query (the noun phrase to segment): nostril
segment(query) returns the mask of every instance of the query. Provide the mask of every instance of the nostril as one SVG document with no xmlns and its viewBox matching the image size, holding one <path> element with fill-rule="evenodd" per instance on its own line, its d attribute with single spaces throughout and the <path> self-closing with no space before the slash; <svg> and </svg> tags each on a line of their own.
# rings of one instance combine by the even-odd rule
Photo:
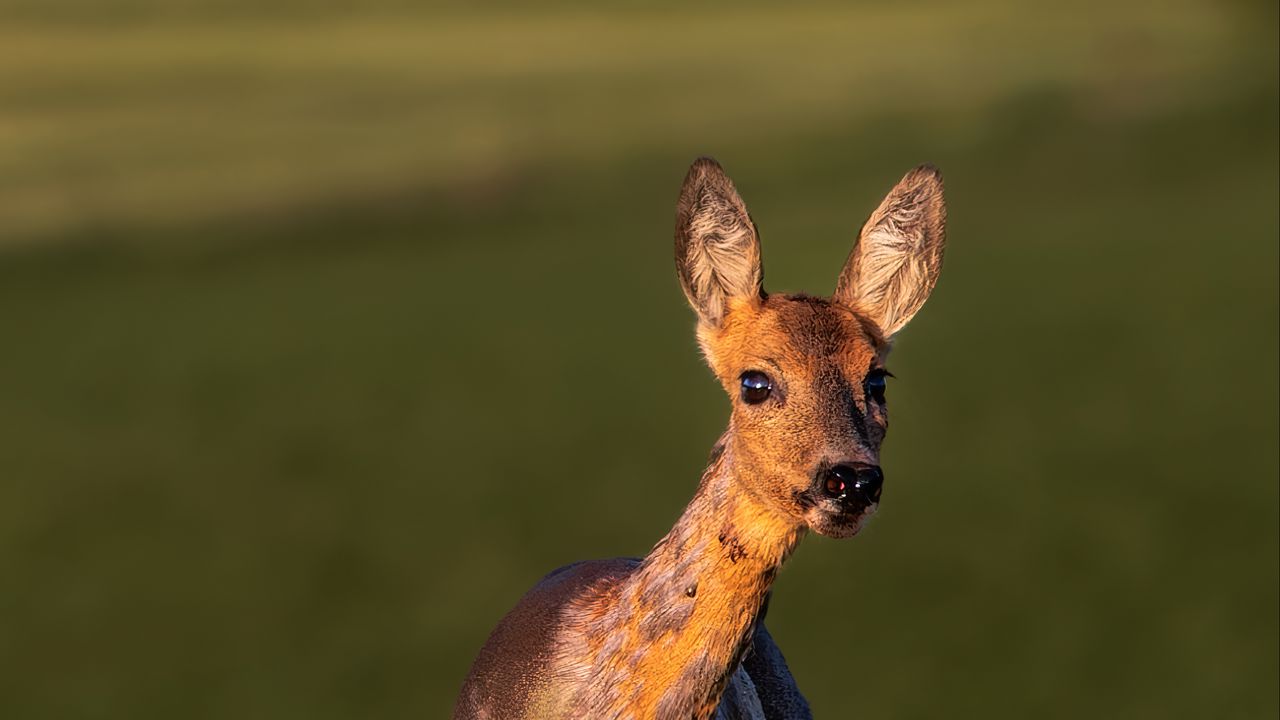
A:
<svg viewBox="0 0 1280 720">
<path fill-rule="evenodd" d="M 825 482 L 825 490 L 827 494 L 836 497 L 842 496 L 846 488 L 846 484 L 838 478 L 833 476 L 828 476 Z"/>
<path fill-rule="evenodd" d="M 820 476 L 822 492 L 829 497 L 840 501 L 853 500 L 866 504 L 879 502 L 883 480 L 883 473 L 879 467 L 860 463 L 855 464 L 838 464 L 824 470 Z"/>
<path fill-rule="evenodd" d="M 873 502 L 878 502 L 883 484 L 883 473 L 878 466 L 860 467 L 857 471 L 854 487 L 859 493 L 868 498 Z"/>
<path fill-rule="evenodd" d="M 851 467 L 837 464 L 826 471 L 824 482 L 824 490 L 827 495 L 834 498 L 844 498 L 850 489 L 856 486 L 857 480 L 857 471 Z"/>
</svg>

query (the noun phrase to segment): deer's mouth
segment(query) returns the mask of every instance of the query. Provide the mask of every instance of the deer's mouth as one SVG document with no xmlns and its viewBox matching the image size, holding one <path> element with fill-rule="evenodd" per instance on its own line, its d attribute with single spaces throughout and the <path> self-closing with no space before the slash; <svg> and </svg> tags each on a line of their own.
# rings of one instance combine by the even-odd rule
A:
<svg viewBox="0 0 1280 720">
<path fill-rule="evenodd" d="M 856 535 L 876 509 L 876 505 L 872 504 L 853 508 L 842 508 L 834 510 L 816 507 L 809 511 L 805 516 L 806 523 L 810 529 L 821 535 L 834 538 L 846 538 Z"/>
<path fill-rule="evenodd" d="M 870 516 L 874 514 L 879 502 L 859 493 L 839 492 L 827 492 L 824 481 L 822 486 L 812 488 L 796 493 L 795 498 L 805 522 L 811 530 L 827 537 L 844 538 L 853 536 L 860 530 Z"/>
<path fill-rule="evenodd" d="M 859 501 L 851 505 L 843 505 L 834 512 L 828 512 L 824 518 L 818 520 L 819 527 L 814 528 L 818 533 L 829 537 L 844 538 L 855 536 L 871 516 L 876 513 L 877 502 L 865 503 Z"/>
</svg>

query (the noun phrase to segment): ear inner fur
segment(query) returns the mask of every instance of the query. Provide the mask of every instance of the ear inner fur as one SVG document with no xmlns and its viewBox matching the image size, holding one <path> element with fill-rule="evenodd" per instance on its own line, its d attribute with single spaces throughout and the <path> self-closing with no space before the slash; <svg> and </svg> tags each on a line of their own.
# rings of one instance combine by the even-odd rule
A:
<svg viewBox="0 0 1280 720">
<path fill-rule="evenodd" d="M 720 325 L 731 299 L 758 296 L 762 293 L 762 274 L 759 237 L 755 226 L 733 184 L 716 161 L 702 157 L 692 165 L 684 181 L 677 207 L 675 238 L 675 258 L 682 289 L 702 323 L 714 327 Z"/>
<path fill-rule="evenodd" d="M 877 323 L 885 336 L 890 337 L 903 327 L 924 303 L 936 283 L 940 271 L 945 243 L 946 213 L 941 175 L 934 166 L 924 165 L 909 172 L 889 193 L 862 228 L 858 242 L 841 273 L 833 299 L 858 311 Z"/>
</svg>

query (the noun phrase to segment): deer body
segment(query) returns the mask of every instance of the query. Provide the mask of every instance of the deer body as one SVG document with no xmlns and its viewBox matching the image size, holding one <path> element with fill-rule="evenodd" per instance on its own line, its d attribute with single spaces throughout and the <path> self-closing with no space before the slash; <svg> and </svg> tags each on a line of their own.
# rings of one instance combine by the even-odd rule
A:
<svg viewBox="0 0 1280 720">
<path fill-rule="evenodd" d="M 735 188 L 713 160 L 696 161 L 685 180 L 677 210 L 676 259 L 682 286 L 699 318 L 698 337 L 707 361 L 734 401 L 732 416 L 693 498 L 677 522 L 645 558 L 584 562 L 554 571 L 535 586 L 499 624 L 480 653 L 457 701 L 454 718 L 636 718 L 719 720 L 810 717 L 809 709 L 762 621 L 775 575 L 808 530 L 839 538 L 854 535 L 878 503 L 882 479 L 878 452 L 887 424 L 883 364 L 891 338 L 925 301 L 940 268 L 945 213 L 939 175 L 929 167 L 917 169 L 903 178 L 868 221 L 831 299 L 764 294 L 757 232 Z"/>
</svg>

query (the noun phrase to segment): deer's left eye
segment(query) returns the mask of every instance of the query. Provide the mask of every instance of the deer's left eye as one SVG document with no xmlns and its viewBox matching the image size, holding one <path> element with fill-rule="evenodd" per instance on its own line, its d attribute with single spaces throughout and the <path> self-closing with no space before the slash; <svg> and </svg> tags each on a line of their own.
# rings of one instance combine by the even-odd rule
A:
<svg viewBox="0 0 1280 720">
<path fill-rule="evenodd" d="M 744 402 L 755 405 L 765 401 L 770 396 L 772 389 L 772 382 L 767 374 L 759 371 L 746 371 L 741 376 L 741 396 Z"/>
<path fill-rule="evenodd" d="M 886 377 L 890 374 L 882 369 L 874 369 L 869 374 L 864 381 L 867 394 L 878 403 L 885 403 Z"/>
</svg>

